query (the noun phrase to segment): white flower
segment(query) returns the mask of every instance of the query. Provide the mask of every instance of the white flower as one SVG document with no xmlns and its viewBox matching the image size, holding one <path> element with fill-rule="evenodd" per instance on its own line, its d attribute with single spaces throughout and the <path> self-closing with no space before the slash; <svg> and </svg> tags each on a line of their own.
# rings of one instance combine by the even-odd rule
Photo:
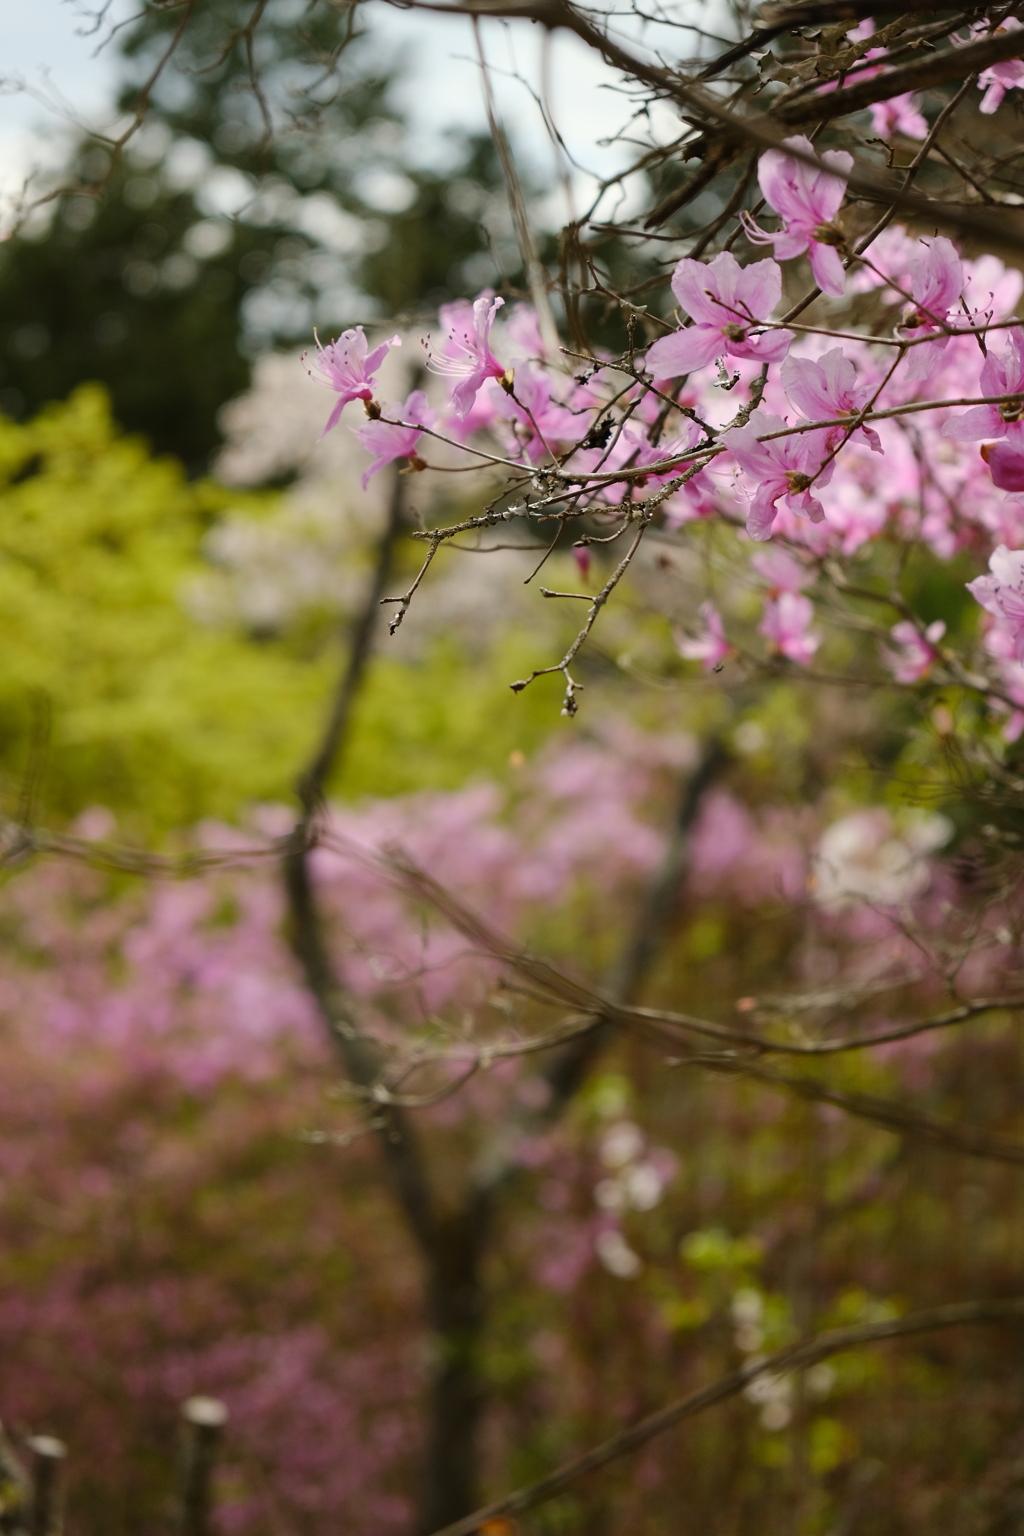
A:
<svg viewBox="0 0 1024 1536">
<path fill-rule="evenodd" d="M 626 1186 L 618 1179 L 608 1178 L 600 1181 L 595 1188 L 594 1193 L 595 1203 L 602 1209 L 615 1212 L 621 1212 L 625 1208 L 627 1201 L 627 1195 Z"/>
<path fill-rule="evenodd" d="M 930 883 L 928 856 L 949 841 L 953 827 L 942 815 L 919 813 L 908 819 L 900 831 L 887 811 L 879 807 L 857 812 L 834 823 L 822 836 L 814 863 L 814 890 L 821 905 L 845 908 L 860 900 L 879 905 L 899 905 L 921 894 Z"/>
<path fill-rule="evenodd" d="M 601 1159 L 605 1166 L 611 1169 L 618 1169 L 634 1161 L 642 1150 L 644 1141 L 643 1134 L 638 1126 L 628 1121 L 622 1121 L 611 1127 L 602 1139 L 600 1153 Z"/>
<path fill-rule="evenodd" d="M 758 1324 L 764 1316 L 764 1297 L 750 1285 L 741 1285 L 732 1299 L 732 1318 L 738 1329 L 746 1325 L 752 1328 Z"/>
<path fill-rule="evenodd" d="M 641 1266 L 641 1259 L 629 1246 L 622 1234 L 616 1229 L 601 1231 L 595 1241 L 595 1248 L 600 1261 L 610 1273 L 620 1278 L 633 1278 L 639 1273 Z"/>
<path fill-rule="evenodd" d="M 625 1178 L 625 1186 L 630 1205 L 637 1211 L 647 1211 L 653 1209 L 660 1201 L 663 1188 L 663 1181 L 656 1167 L 649 1163 L 643 1163 L 629 1171 Z"/>
</svg>

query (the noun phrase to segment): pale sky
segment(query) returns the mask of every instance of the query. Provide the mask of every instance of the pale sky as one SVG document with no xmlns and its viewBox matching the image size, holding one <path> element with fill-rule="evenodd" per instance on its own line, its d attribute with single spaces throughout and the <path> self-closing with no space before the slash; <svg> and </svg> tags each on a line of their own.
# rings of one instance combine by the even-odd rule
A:
<svg viewBox="0 0 1024 1536">
<path fill-rule="evenodd" d="M 52 156 L 64 125 L 74 119 L 98 124 L 107 118 L 116 74 L 116 56 L 89 34 L 88 16 L 99 0 L 0 0 L 0 193 L 11 190 L 41 157 Z M 603 175 L 623 161 L 623 149 L 598 149 L 598 141 L 618 129 L 629 118 L 629 103 L 614 91 L 615 75 L 573 38 L 560 34 L 546 44 L 543 30 L 528 23 L 487 21 L 482 29 L 500 111 L 521 152 L 550 175 L 554 155 L 536 102 L 512 74 L 523 74 L 538 93 L 543 89 L 543 48 L 549 47 L 548 74 L 556 123 L 572 155 L 585 169 Z M 413 126 L 412 147 L 425 158 L 436 157 L 446 127 L 484 127 L 486 120 L 470 22 L 461 18 L 398 10 L 373 2 L 365 13 L 376 47 L 388 63 L 405 58 L 410 73 L 399 95 Z M 585 202 L 594 183 L 588 175 L 574 173 L 578 197 Z M 134 8 L 130 0 L 111 0 L 109 16 L 127 15 Z M 666 109 L 656 127 L 660 135 L 675 132 L 675 118 Z"/>
</svg>

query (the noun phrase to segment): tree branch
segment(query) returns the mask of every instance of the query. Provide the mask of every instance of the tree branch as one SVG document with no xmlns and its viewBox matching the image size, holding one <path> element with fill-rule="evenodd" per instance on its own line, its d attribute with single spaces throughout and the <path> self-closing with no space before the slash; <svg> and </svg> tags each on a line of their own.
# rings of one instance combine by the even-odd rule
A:
<svg viewBox="0 0 1024 1536">
<path fill-rule="evenodd" d="M 474 0 L 464 5 L 447 4 L 440 0 L 412 0 L 416 9 L 475 16 L 529 18 L 552 30 L 568 29 L 614 68 L 721 128 L 708 145 L 709 164 L 647 217 L 647 227 L 663 222 L 698 190 L 733 160 L 746 142 L 764 148 L 778 147 L 793 126 L 850 112 L 909 90 L 923 88 L 920 82 L 942 83 L 1024 54 L 1024 31 L 1000 33 L 835 92 L 792 104 L 792 110 L 810 116 L 780 117 L 770 111 L 754 116 L 736 111 L 713 92 L 678 72 L 643 60 L 606 34 L 568 0 Z M 1024 247 L 1024 225 L 1002 208 L 997 212 L 971 205 L 944 203 L 894 185 L 881 171 L 856 159 L 847 181 L 850 193 L 976 236 L 986 235 L 1002 246 Z M 793 158 L 826 172 L 830 169 L 817 156 L 790 149 Z M 941 73 L 933 77 L 923 72 L 933 67 Z M 848 103 L 836 109 L 839 96 Z"/>
<path fill-rule="evenodd" d="M 370 1096 L 383 1071 L 378 1048 L 362 1036 L 347 996 L 337 978 L 329 956 L 311 877 L 309 856 L 320 835 L 316 825 L 322 810 L 326 782 L 343 749 L 351 726 L 353 708 L 367 670 L 382 596 L 390 575 L 403 518 L 405 480 L 395 472 L 386 523 L 379 542 L 374 570 L 351 633 L 351 643 L 321 740 L 297 787 L 302 810 L 289 839 L 283 867 L 291 917 L 291 944 L 322 1019 L 351 1080 Z M 379 1134 L 392 1187 L 416 1238 L 428 1258 L 433 1252 L 438 1228 L 424 1162 L 407 1119 L 398 1106 L 383 1104 L 374 1108 L 372 1123 Z"/>
<path fill-rule="evenodd" d="M 706 793 L 728 760 L 721 742 L 716 739 L 711 742 L 694 770 L 684 778 L 668 843 L 661 864 L 648 889 L 632 935 L 610 977 L 606 991 L 617 1002 L 628 1003 L 637 998 L 666 939 L 689 864 L 692 829 Z M 604 1010 L 595 1016 L 591 1030 L 575 1037 L 559 1050 L 544 1076 L 553 1096 L 547 1115 L 559 1114 L 581 1083 L 595 1056 L 600 1052 L 617 1022 L 613 1014 Z"/>
<path fill-rule="evenodd" d="M 951 1304 L 880 1323 L 858 1325 L 827 1332 L 810 1341 L 781 1350 L 755 1364 L 744 1365 L 706 1387 L 662 1409 L 534 1483 L 497 1500 L 437 1532 L 433 1536 L 471 1536 L 488 1520 L 525 1511 L 554 1498 L 578 1479 L 639 1448 L 678 1423 L 743 1392 L 755 1379 L 803 1370 L 837 1353 L 898 1338 L 956 1327 L 1024 1321 L 1024 1297 L 998 1301 Z"/>
<path fill-rule="evenodd" d="M 920 91 L 963 79 L 994 65 L 1024 56 L 1024 28 L 1017 31 L 996 32 L 990 37 L 934 54 L 894 68 L 883 74 L 847 87 L 780 105 L 775 115 L 787 125 L 796 126 L 832 119 L 865 109 L 871 105 L 905 93 Z"/>
<path fill-rule="evenodd" d="M 685 1053 L 677 1062 L 732 1076 L 744 1076 L 808 1101 L 825 1103 L 902 1135 L 914 1135 L 948 1149 L 993 1160 L 1024 1166 L 1024 1142 L 1015 1142 L 933 1118 L 885 1097 L 843 1091 L 813 1078 L 786 1074 L 756 1060 L 771 1044 L 707 1021 L 676 1014 L 671 1022 L 680 1028 L 672 1031 L 673 1043 L 687 1030 L 714 1038 L 734 1048 L 712 1052 L 697 1052 L 682 1038 Z M 516 949 L 403 854 L 393 848 L 381 858 L 345 845 L 346 851 L 392 873 L 393 877 L 428 900 L 471 943 L 529 980 L 532 986 L 564 1006 L 626 1025 L 641 1025 L 656 1035 L 667 1026 L 667 1016 L 658 1017 L 654 1010 L 630 1008 L 561 972 L 550 962 Z"/>
</svg>

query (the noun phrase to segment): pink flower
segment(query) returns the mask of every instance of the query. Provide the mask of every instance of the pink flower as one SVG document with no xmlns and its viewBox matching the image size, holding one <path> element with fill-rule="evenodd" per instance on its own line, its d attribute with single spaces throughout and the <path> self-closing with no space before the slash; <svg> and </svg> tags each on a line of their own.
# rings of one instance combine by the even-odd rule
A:
<svg viewBox="0 0 1024 1536">
<path fill-rule="evenodd" d="M 781 381 L 790 401 L 807 420 L 821 420 L 835 417 L 851 419 L 865 406 L 871 394 L 871 385 L 858 385 L 856 368 L 838 346 L 823 354 L 817 361 L 790 356 L 785 359 L 780 370 Z M 882 446 L 876 431 L 863 424 L 851 437 L 863 437 L 874 452 L 882 453 Z M 838 425 L 825 436 L 830 452 L 842 442 L 846 426 Z"/>
<path fill-rule="evenodd" d="M 540 329 L 537 313 L 532 306 L 520 303 L 513 308 L 506 321 L 505 332 L 513 351 L 513 356 L 518 355 L 521 359 L 546 360 L 547 352 Z"/>
<path fill-rule="evenodd" d="M 993 615 L 1009 633 L 1017 661 L 1024 662 L 1024 552 L 1010 550 L 1004 545 L 1000 545 L 989 558 L 989 575 L 983 575 L 966 584 L 967 588 L 986 611 Z"/>
<path fill-rule="evenodd" d="M 441 307 L 439 315 L 447 334 L 441 354 L 428 354 L 428 364 L 434 372 L 461 380 L 452 391 L 452 403 L 458 415 L 463 418 L 467 416 L 483 383 L 489 378 L 505 379 L 507 370 L 490 351 L 490 335 L 495 316 L 504 303 L 502 297 L 492 298 L 486 293 L 479 296 L 471 306 L 468 301 L 460 300 Z"/>
<path fill-rule="evenodd" d="M 385 407 L 385 416 L 392 419 L 372 419 L 352 429 L 362 447 L 375 456 L 362 477 L 362 485 L 365 490 L 371 477 L 396 459 L 405 457 L 417 468 L 423 467 L 416 457 L 416 450 L 421 434 L 421 428 L 432 426 L 436 415 L 428 406 L 425 394 L 418 390 L 412 392 L 404 404 L 395 403 Z"/>
<path fill-rule="evenodd" d="M 873 132 L 888 138 L 897 132 L 913 138 L 922 139 L 927 136 L 928 124 L 917 108 L 918 97 L 910 92 L 886 101 L 870 104 Z M 848 37 L 854 41 L 860 41 L 873 35 L 875 23 L 869 19 L 850 31 Z M 877 76 L 881 71 L 881 65 L 863 70 L 858 74 L 858 79 L 863 81 Z M 865 60 L 881 59 L 886 56 L 886 48 L 874 48 L 865 53 Z"/>
<path fill-rule="evenodd" d="M 678 261 L 670 284 L 681 309 L 695 323 L 655 342 L 647 351 L 646 367 L 658 377 L 672 380 L 725 355 L 765 362 L 776 362 L 786 355 L 793 336 L 787 330 L 751 336 L 751 327 L 764 323 L 781 297 L 781 270 L 770 258 L 743 268 L 729 252 L 722 252 L 709 265 L 688 257 Z"/>
<path fill-rule="evenodd" d="M 937 657 L 936 644 L 945 635 L 946 626 L 943 620 L 936 620 L 926 628 L 923 635 L 911 621 L 903 621 L 893 626 L 891 633 L 893 638 L 901 648 L 900 652 L 883 651 L 884 660 L 891 669 L 897 683 L 914 684 L 927 674 Z"/>
<path fill-rule="evenodd" d="M 677 435 L 653 445 L 646 436 L 630 430 L 628 426 L 624 428 L 623 435 L 631 445 L 632 450 L 629 462 L 634 466 L 643 468 L 650 466 L 652 471 L 644 480 L 645 485 L 660 486 L 693 467 L 684 461 L 666 469 L 655 470 L 654 466 L 662 465 L 697 448 L 712 445 L 701 427 L 690 418 L 682 418 Z"/>
<path fill-rule="evenodd" d="M 994 485 L 998 488 L 1014 493 L 1024 492 L 1024 447 L 1007 437 L 1003 441 L 983 445 L 980 452 L 989 467 Z"/>
<path fill-rule="evenodd" d="M 971 317 L 971 324 L 983 324 L 1012 317 L 1024 284 L 1024 278 L 1020 272 L 1006 267 L 996 256 L 989 254 L 974 259 L 965 266 L 965 281 L 962 302 Z"/>
<path fill-rule="evenodd" d="M 704 622 L 704 632 L 695 638 L 690 638 L 677 631 L 674 636 L 678 651 L 684 659 L 700 661 L 705 671 L 717 671 L 732 650 L 725 636 L 722 618 L 712 603 L 706 602 L 700 606 L 699 612 Z"/>
<path fill-rule="evenodd" d="M 979 88 L 987 88 L 979 108 L 980 112 L 987 115 L 996 112 L 1007 90 L 1024 86 L 1024 60 L 1009 60 L 994 65 L 981 72 L 978 78 Z M 1022 23 L 1014 17 L 1006 17 L 997 29 L 997 33 L 1020 30 Z"/>
<path fill-rule="evenodd" d="M 870 108 L 873 132 L 888 138 L 897 132 L 920 141 L 928 134 L 928 123 L 917 107 L 918 97 L 913 93 L 905 93 L 883 102 L 873 103 Z M 867 70 L 859 78 L 867 78 Z"/>
<path fill-rule="evenodd" d="M 782 547 L 773 547 L 753 554 L 751 564 L 768 583 L 774 596 L 781 592 L 797 593 L 813 580 L 813 575 Z"/>
<path fill-rule="evenodd" d="M 821 636 L 808 631 L 814 616 L 813 602 L 803 594 L 790 591 L 783 591 L 777 597 L 766 600 L 759 631 L 769 639 L 780 653 L 798 664 L 807 665 L 812 659 L 821 642 Z"/>
<path fill-rule="evenodd" d="M 497 413 L 517 423 L 516 446 L 525 448 L 529 457 L 536 463 L 548 456 L 549 450 L 557 451 L 583 437 L 585 429 L 578 415 L 552 397 L 552 379 L 547 373 L 527 361 L 517 368 L 515 374 L 515 399 L 500 390 L 493 391 Z"/>
<path fill-rule="evenodd" d="M 1019 326 L 1009 331 L 1009 348 L 1005 354 L 988 353 L 980 373 L 980 393 L 990 396 L 1007 395 L 1013 397 L 1003 405 L 976 405 L 960 415 L 948 418 L 942 428 L 942 435 L 961 441 L 970 441 L 985 437 L 996 439 L 1004 437 L 1015 427 L 1014 437 L 1024 431 L 1019 425 L 1024 414 L 1024 333 Z"/>
<path fill-rule="evenodd" d="M 959 302 L 964 286 L 964 274 L 961 261 L 951 241 L 942 236 L 920 241 L 925 251 L 910 262 L 909 277 L 912 304 L 905 309 L 900 333 L 910 339 L 942 331 L 950 310 Z M 918 381 L 927 379 L 937 366 L 950 338 L 946 333 L 912 349 L 906 375 L 908 380 Z"/>
<path fill-rule="evenodd" d="M 729 450 L 742 470 L 758 482 L 748 515 L 747 532 L 753 540 L 764 541 L 769 538 L 777 510 L 776 503 L 781 497 L 796 515 L 817 523 L 824 519 L 824 511 L 819 501 L 810 494 L 810 485 L 816 477 L 821 485 L 827 484 L 834 467 L 830 462 L 819 478 L 819 472 L 828 452 L 825 429 L 759 442 L 759 435 L 786 431 L 786 423 L 779 417 L 758 409 L 752 412 L 748 426 L 734 428 L 723 434 L 721 441 Z"/>
<path fill-rule="evenodd" d="M 995 660 L 997 675 L 1003 689 L 1015 708 L 1010 710 L 1008 704 L 1001 700 L 992 700 L 992 706 L 995 711 L 1008 713 L 1009 717 L 1002 733 L 1006 741 L 1017 741 L 1024 730 L 1024 666 L 1016 658 L 1016 645 L 1012 629 L 996 620 L 990 627 L 984 638 L 985 651 Z"/>
<path fill-rule="evenodd" d="M 918 96 L 909 93 L 902 96 L 894 96 L 888 101 L 874 101 L 870 105 L 871 125 L 875 132 L 889 138 L 895 133 L 905 133 L 909 139 L 925 139 L 928 134 L 928 125 L 917 109 Z M 869 17 L 846 34 L 850 41 L 859 43 L 874 34 L 875 24 Z M 872 69 L 862 69 L 857 76 L 857 80 L 870 80 L 883 71 L 879 63 Z M 885 48 L 869 48 L 864 59 L 885 59 Z"/>
<path fill-rule="evenodd" d="M 339 340 L 324 347 L 314 332 L 319 355 L 314 361 L 314 367 L 321 377 L 317 381 L 336 391 L 339 397 L 320 436 L 321 439 L 336 425 L 345 405 L 355 399 L 372 400 L 375 381 L 375 372 L 391 346 L 401 346 L 401 338 L 397 335 L 383 342 L 368 353 L 366 339 L 362 326 L 342 332 Z"/>
<path fill-rule="evenodd" d="M 822 171 L 774 148 L 761 156 L 758 169 L 759 184 L 765 199 L 783 221 L 782 231 L 767 233 L 748 220 L 747 232 L 754 241 L 774 244 L 776 257 L 782 261 L 808 252 L 815 281 L 823 292 L 841 297 L 845 290 L 845 272 L 836 247 L 843 243 L 843 233 L 834 222 L 845 195 L 846 177 L 853 165 L 853 157 L 847 151 L 827 151 L 819 157 L 835 174 Z M 813 156 L 817 152 L 807 137 L 802 135 L 783 140 L 784 144 Z"/>
<path fill-rule="evenodd" d="M 693 473 L 693 463 L 679 462 L 671 470 L 651 473 L 645 484 L 660 486 L 684 473 L 690 476 L 661 506 L 667 528 L 676 528 L 695 519 L 711 516 L 716 510 L 715 485 L 703 468 Z M 689 452 L 695 448 L 709 445 L 704 430 L 691 418 L 680 419 L 676 435 L 655 445 L 632 434 L 638 445 L 634 462 L 642 466 L 653 466 Z"/>
</svg>

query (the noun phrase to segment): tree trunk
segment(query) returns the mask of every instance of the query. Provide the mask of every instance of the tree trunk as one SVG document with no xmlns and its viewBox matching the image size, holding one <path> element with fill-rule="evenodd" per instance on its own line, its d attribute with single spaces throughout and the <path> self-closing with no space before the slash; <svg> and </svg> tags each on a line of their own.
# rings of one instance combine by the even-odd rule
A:
<svg viewBox="0 0 1024 1536">
<path fill-rule="evenodd" d="M 478 1433 L 485 1397 L 480 1356 L 486 1309 L 481 1267 L 489 1233 L 489 1198 L 471 1198 L 466 1209 L 438 1224 L 427 1282 L 427 1311 L 431 1334 L 430 1381 L 428 1391 L 424 1473 L 418 1527 L 421 1536 L 428 1536 L 479 1506 L 479 1464 Z"/>
<path fill-rule="evenodd" d="M 494 1207 L 518 1170 L 505 1157 L 490 1167 L 488 1178 L 474 1187 L 461 1210 L 444 1220 L 436 1219 L 428 1261 L 427 1305 L 432 1351 L 423 1487 L 418 1536 L 430 1536 L 480 1507 L 478 1431 L 486 1396 L 480 1357 L 488 1306 L 481 1275 Z M 727 761 L 720 742 L 711 741 L 695 769 L 682 783 L 675 819 L 663 860 L 652 881 L 636 925 L 609 983 L 612 996 L 631 1001 L 639 992 L 669 932 L 679 890 L 688 862 L 692 828 L 705 793 Z M 556 1054 L 544 1075 L 552 1096 L 540 1118 L 548 1124 L 560 1117 L 615 1031 L 608 1020 L 596 1020 L 594 1028 Z"/>
</svg>

